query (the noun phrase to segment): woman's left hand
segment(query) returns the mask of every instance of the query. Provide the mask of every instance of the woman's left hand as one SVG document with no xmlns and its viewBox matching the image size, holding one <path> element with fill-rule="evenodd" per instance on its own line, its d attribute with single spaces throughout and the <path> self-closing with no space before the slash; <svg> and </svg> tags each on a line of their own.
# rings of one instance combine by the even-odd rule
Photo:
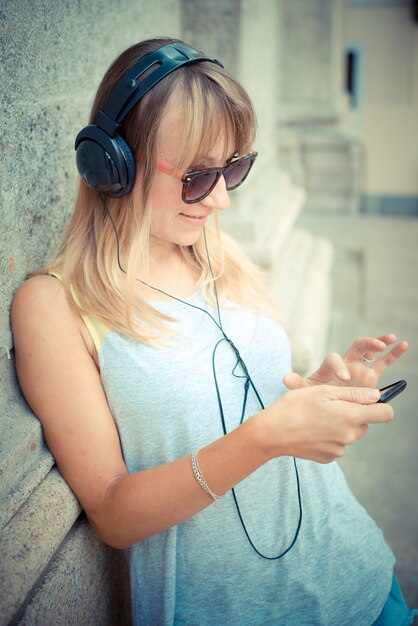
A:
<svg viewBox="0 0 418 626">
<path fill-rule="evenodd" d="M 294 372 L 285 375 L 283 382 L 288 389 L 296 389 L 302 387 L 321 384 L 341 385 L 348 384 L 352 386 L 375 387 L 381 374 L 407 351 L 409 344 L 405 341 L 400 342 L 386 352 L 387 347 L 398 342 L 395 334 L 387 334 L 377 338 L 365 337 L 357 338 L 343 356 L 337 353 L 332 353 L 327 356 L 318 370 L 308 377 L 304 378 Z M 385 353 L 378 356 L 379 353 Z"/>
</svg>

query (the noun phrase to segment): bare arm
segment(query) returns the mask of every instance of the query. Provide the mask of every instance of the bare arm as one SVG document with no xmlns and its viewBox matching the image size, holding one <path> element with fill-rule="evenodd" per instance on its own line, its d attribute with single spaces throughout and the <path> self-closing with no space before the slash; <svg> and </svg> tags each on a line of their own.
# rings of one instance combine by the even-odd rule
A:
<svg viewBox="0 0 418 626">
<path fill-rule="evenodd" d="M 80 331 L 80 318 L 69 306 L 61 285 L 54 277 L 34 277 L 22 285 L 14 299 L 12 309 L 12 322 L 15 345 L 16 363 L 20 385 L 29 404 L 41 421 L 47 443 L 63 476 L 75 493 L 96 531 L 104 541 L 116 547 L 124 547 L 186 519 L 210 504 L 212 500 L 200 487 L 193 476 L 189 455 L 171 463 L 129 475 L 123 459 L 117 430 L 108 406 L 97 368 Z M 213 444 L 208 452 L 209 462 L 219 467 L 218 454 L 228 459 L 224 476 L 228 476 L 228 481 L 217 480 L 216 487 L 222 494 L 263 462 L 261 455 L 249 454 L 246 447 L 253 438 L 250 425 Z M 237 458 L 244 451 L 246 463 L 238 463 Z"/>
<path fill-rule="evenodd" d="M 18 376 L 25 397 L 42 423 L 46 440 L 63 476 L 75 493 L 97 533 L 105 542 L 115 547 L 122 548 L 189 518 L 210 504 L 212 500 L 199 486 L 191 470 L 190 456 L 129 475 L 123 459 L 116 427 L 110 412 L 97 368 L 83 336 L 82 323 L 77 313 L 70 308 L 61 285 L 51 277 L 35 277 L 23 285 L 16 294 L 12 309 L 12 319 Z M 201 469 L 212 490 L 221 495 L 269 460 L 280 455 L 292 455 L 324 462 L 330 461 L 343 454 L 346 446 L 364 434 L 370 421 L 386 421 L 393 416 L 391 406 L 374 404 L 375 400 L 366 397 L 367 389 L 338 388 L 325 385 L 288 392 L 270 407 L 258 413 L 232 432 L 202 449 L 198 455 Z"/>
</svg>

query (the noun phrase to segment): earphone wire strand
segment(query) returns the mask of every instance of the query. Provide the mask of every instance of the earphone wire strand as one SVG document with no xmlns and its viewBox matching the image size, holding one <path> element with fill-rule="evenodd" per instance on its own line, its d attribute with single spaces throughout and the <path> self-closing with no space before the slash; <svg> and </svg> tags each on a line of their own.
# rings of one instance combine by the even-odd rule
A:
<svg viewBox="0 0 418 626">
<path fill-rule="evenodd" d="M 203 229 L 205 246 L 209 268 L 214 284 L 214 289 L 218 318 L 219 322 L 212 316 L 210 312 L 203 308 L 185 301 L 147 283 L 138 278 L 136 280 L 150 288 L 174 300 L 207 314 L 218 328 L 223 336 L 216 344 L 212 353 L 212 369 L 223 432 L 226 436 L 227 431 L 221 396 L 216 373 L 215 357 L 218 346 L 224 341 L 228 342 L 237 357 L 237 362 L 232 373 L 237 377 L 243 377 L 234 374 L 236 368 L 239 363 L 245 376 L 243 404 L 239 424 L 243 424 L 247 402 L 249 386 L 253 389 L 261 409 L 265 409 L 264 404 L 249 374 L 248 369 L 238 350 L 232 341 L 226 334 L 223 328 L 222 323 L 217 289 L 216 282 L 212 268 L 208 249 L 205 229 Z M 277 560 L 283 557 L 292 549 L 296 542 L 301 528 L 303 514 L 300 481 L 296 458 L 292 457 L 294 466 L 295 473 L 297 494 L 299 513 L 299 517 L 295 533 L 293 539 L 289 545 L 285 550 L 274 556 L 267 556 L 257 549 L 252 540 L 244 521 L 239 505 L 235 489 L 231 489 L 235 505 L 239 519 L 248 541 L 255 552 L 261 557 L 267 560 Z M 107 200 L 105 196 L 101 194 L 104 209 L 110 220 L 116 237 L 117 255 L 117 261 L 120 270 L 126 275 L 127 273 L 123 268 L 120 261 L 120 251 L 119 236 L 113 219 L 109 210 Z"/>
</svg>

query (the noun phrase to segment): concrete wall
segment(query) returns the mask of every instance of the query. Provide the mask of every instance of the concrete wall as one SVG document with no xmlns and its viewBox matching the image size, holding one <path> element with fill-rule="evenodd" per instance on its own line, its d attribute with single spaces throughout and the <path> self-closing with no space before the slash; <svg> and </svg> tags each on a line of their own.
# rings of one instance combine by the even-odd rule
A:
<svg viewBox="0 0 418 626">
<path fill-rule="evenodd" d="M 280 51 L 279 62 L 282 99 L 279 104 L 281 119 L 286 122 L 297 123 L 332 123 L 339 119 L 343 111 L 345 101 L 343 91 L 341 41 L 342 0 L 294 0 L 290 2 L 282 1 L 279 39 Z"/>
<path fill-rule="evenodd" d="M 317 211 L 358 211 L 360 206 L 362 154 L 362 142 L 344 128 L 348 107 L 348 100 L 345 92 L 342 36 L 343 24 L 343 0 L 297 0 L 282 3 L 279 44 L 280 48 L 280 91 L 282 95 L 279 105 L 280 117 L 280 145 L 283 166 L 291 173 L 294 180 L 307 191 L 306 209 Z"/>
<path fill-rule="evenodd" d="M 1 145 L 0 268 L 0 549 L 0 624 L 38 624 L 42 626 L 77 624 L 100 626 L 129 624 L 129 596 L 126 564 L 122 554 L 101 544 L 91 532 L 75 498 L 55 468 L 54 461 L 44 443 L 40 424 L 26 404 L 17 386 L 9 321 L 9 307 L 13 293 L 29 271 L 43 264 L 51 256 L 73 204 L 77 181 L 73 144 L 76 133 L 84 125 L 98 83 L 108 65 L 118 53 L 136 41 L 155 35 L 179 36 L 220 59 L 239 76 L 254 99 L 261 123 L 256 147 L 261 156 L 243 193 L 238 191 L 224 223 L 268 270 L 268 279 L 282 302 L 284 311 L 291 323 L 289 328 L 294 352 L 294 368 L 300 372 L 311 370 L 322 356 L 328 323 L 332 250 L 329 244 L 293 227 L 304 200 L 304 194 L 278 166 L 277 124 L 281 66 L 277 35 L 282 17 L 283 2 L 272 0 L 160 0 L 150 3 L 140 0 L 83 0 L 73 1 L 35 0 L 7 0 L 1 5 L 0 16 L 3 67 L 0 82 L 3 88 Z"/>
<path fill-rule="evenodd" d="M 0 18 L 2 49 L 2 98 L 0 240 L 1 270 L 0 291 L 0 344 L 11 349 L 8 311 L 12 294 L 28 271 L 44 263 L 50 256 L 58 242 L 65 221 L 71 210 L 77 181 L 73 144 L 76 132 L 85 124 L 97 85 L 108 65 L 121 51 L 138 40 L 155 35 L 180 36 L 180 8 L 178 0 L 160 0 L 152 3 L 135 0 L 80 0 L 76 2 L 47 0 L 6 0 L 1 3 Z M 100 626 L 129 624 L 129 598 L 125 563 L 122 554 L 104 546 L 94 536 L 80 512 L 78 503 L 54 467 L 52 457 L 43 442 L 40 424 L 29 410 L 17 387 L 13 365 L 4 348 L 0 350 L 0 507 L 1 511 L 0 558 L 0 624 L 37 624 L 44 626 L 76 624 Z"/>
</svg>

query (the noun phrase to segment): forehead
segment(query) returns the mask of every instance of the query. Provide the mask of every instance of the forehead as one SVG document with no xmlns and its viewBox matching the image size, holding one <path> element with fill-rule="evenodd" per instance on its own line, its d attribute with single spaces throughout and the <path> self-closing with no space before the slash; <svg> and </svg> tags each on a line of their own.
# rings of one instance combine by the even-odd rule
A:
<svg viewBox="0 0 418 626">
<path fill-rule="evenodd" d="M 220 165 L 234 154 L 237 148 L 235 134 L 232 123 L 227 114 L 213 106 L 206 109 L 195 107 L 175 92 L 169 99 L 161 120 L 157 141 L 157 149 L 160 157 L 175 165 L 181 169 L 197 163 L 210 165 Z"/>
</svg>

